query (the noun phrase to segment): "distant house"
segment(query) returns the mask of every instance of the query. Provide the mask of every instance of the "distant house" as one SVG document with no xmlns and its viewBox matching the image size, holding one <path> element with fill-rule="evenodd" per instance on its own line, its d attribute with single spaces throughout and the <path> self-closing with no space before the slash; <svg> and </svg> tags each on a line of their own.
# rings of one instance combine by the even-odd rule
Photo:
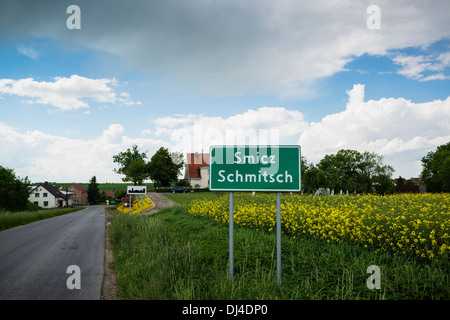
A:
<svg viewBox="0 0 450 320">
<path fill-rule="evenodd" d="M 29 196 L 29 201 L 43 208 L 54 208 L 70 206 L 72 194 L 64 190 L 61 190 L 47 182 L 40 184 L 32 189 Z"/>
<path fill-rule="evenodd" d="M 86 205 L 87 203 L 87 191 L 84 187 L 77 183 L 73 183 L 69 185 L 68 185 L 66 189 L 69 192 L 73 193 L 72 200 L 74 205 Z"/>
<path fill-rule="evenodd" d="M 187 153 L 187 162 L 185 166 L 185 179 L 193 188 L 197 187 L 198 188 L 209 188 L 209 154 L 201 153 Z"/>
<path fill-rule="evenodd" d="M 99 191 L 100 194 L 104 194 L 102 193 L 106 194 L 107 197 L 111 197 L 113 200 L 115 197 L 115 191 Z"/>
<path fill-rule="evenodd" d="M 426 192 L 426 188 L 424 186 L 420 186 L 421 182 L 421 178 L 411 178 L 407 180 L 400 177 L 398 179 L 394 179 L 395 185 L 395 191 L 398 193 L 422 193 Z"/>
</svg>

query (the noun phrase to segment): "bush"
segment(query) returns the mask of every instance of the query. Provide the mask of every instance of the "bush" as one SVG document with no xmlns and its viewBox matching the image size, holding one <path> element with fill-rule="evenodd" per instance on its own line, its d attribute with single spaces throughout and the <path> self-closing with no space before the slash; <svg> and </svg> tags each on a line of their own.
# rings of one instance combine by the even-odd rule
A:
<svg viewBox="0 0 450 320">
<path fill-rule="evenodd" d="M 29 200 L 26 205 L 26 206 L 25 210 L 28 211 L 38 211 L 43 209 L 41 208 L 33 203 L 32 204 Z"/>
<path fill-rule="evenodd" d="M 23 179 L 19 179 L 15 174 L 13 170 L 0 166 L 0 207 L 9 211 L 16 211 L 25 210 L 27 205 L 29 194 L 28 188 L 30 184 L 28 178 Z"/>
</svg>

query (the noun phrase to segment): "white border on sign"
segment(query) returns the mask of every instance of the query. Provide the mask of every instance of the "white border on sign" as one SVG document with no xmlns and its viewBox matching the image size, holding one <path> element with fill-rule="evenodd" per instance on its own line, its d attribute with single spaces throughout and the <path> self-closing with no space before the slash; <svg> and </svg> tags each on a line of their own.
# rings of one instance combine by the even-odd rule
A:
<svg viewBox="0 0 450 320">
<path fill-rule="evenodd" d="M 127 186 L 127 194 L 146 194 L 147 192 L 147 187 L 145 186 Z M 145 192 L 135 192 L 134 193 L 134 188 L 142 190 L 143 187 L 144 191 Z M 132 188 L 133 190 L 133 192 L 130 192 L 130 188 Z"/>
<path fill-rule="evenodd" d="M 247 192 L 301 192 L 301 147 L 298 145 L 211 145 L 209 150 L 210 154 L 210 158 L 209 171 L 210 171 L 209 188 L 210 191 L 219 191 L 240 192 L 238 191 Z M 233 189 L 211 188 L 212 178 L 211 180 L 212 152 L 212 148 L 243 148 L 247 147 L 252 148 L 258 147 L 267 148 L 297 148 L 299 155 L 299 189 Z"/>
</svg>

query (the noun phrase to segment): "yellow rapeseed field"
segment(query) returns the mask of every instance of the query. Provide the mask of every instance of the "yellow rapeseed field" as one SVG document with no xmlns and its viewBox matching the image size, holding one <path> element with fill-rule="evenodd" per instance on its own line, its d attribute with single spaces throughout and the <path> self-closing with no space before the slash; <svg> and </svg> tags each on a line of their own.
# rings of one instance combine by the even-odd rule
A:
<svg viewBox="0 0 450 320">
<path fill-rule="evenodd" d="M 123 207 L 123 204 L 122 204 L 116 209 L 122 213 L 129 214 L 139 214 L 141 213 L 142 201 L 141 199 L 138 199 L 133 202 L 133 210 L 130 210 L 129 207 Z M 152 206 L 152 204 L 151 200 L 147 197 L 145 197 L 144 200 L 144 204 L 142 212 L 148 209 Z"/>
<path fill-rule="evenodd" d="M 294 194 L 283 194 L 281 208 L 282 232 L 297 237 L 305 234 L 320 238 L 330 242 L 350 241 L 362 244 L 364 247 L 378 251 L 389 251 L 396 254 L 413 255 L 428 260 L 437 261 L 450 258 L 450 194 L 402 194 L 387 196 L 366 195 L 362 196 L 314 196 Z M 258 193 L 253 196 L 247 193 L 235 193 L 234 202 L 234 222 L 239 225 L 272 232 L 276 227 L 276 201 L 275 194 Z M 229 209 L 228 194 L 222 197 L 198 199 L 194 200 L 187 205 L 190 214 L 211 218 L 217 221 L 227 223 L 229 219 Z"/>
</svg>

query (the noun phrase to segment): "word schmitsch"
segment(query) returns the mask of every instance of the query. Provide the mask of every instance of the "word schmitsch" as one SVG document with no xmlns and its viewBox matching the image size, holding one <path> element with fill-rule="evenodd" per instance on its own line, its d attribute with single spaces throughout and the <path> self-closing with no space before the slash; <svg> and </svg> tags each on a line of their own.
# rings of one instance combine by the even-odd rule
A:
<svg viewBox="0 0 450 320">
<path fill-rule="evenodd" d="M 293 183 L 293 176 L 286 171 L 284 173 L 276 174 L 270 174 L 266 171 L 261 171 L 263 170 L 258 171 L 258 174 L 248 173 L 241 173 L 237 170 L 233 173 L 228 173 L 224 170 L 219 170 L 217 174 L 221 177 L 216 181 L 221 182 L 229 181 L 227 182 L 248 182 L 253 183 L 251 182 L 257 183 L 255 182 L 262 183 L 260 182 L 273 183 L 277 182 L 280 183 Z"/>
<path fill-rule="evenodd" d="M 293 183 L 293 176 L 287 172 L 277 174 L 271 173 L 267 170 L 262 169 L 255 173 L 240 173 L 238 169 L 231 173 L 224 170 L 219 170 L 218 173 L 219 177 L 218 182 L 230 182 L 259 183 L 263 182 L 268 183 Z M 257 164 L 266 165 L 277 165 L 277 156 L 275 155 L 260 154 L 259 151 L 254 154 L 248 155 L 244 155 L 239 151 L 234 152 L 234 164 L 252 164 L 259 165 Z"/>
</svg>

